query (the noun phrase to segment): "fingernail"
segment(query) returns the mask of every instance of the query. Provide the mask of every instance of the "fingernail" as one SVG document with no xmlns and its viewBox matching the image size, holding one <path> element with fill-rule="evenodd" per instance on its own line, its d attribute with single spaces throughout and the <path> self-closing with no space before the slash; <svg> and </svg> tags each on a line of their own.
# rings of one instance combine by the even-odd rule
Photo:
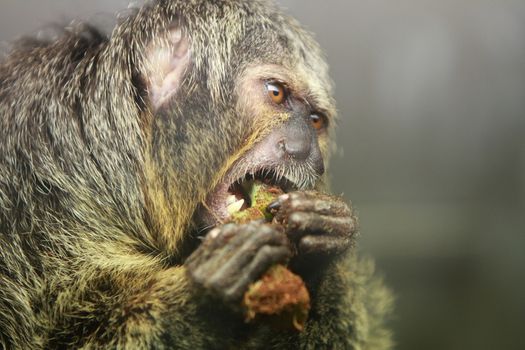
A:
<svg viewBox="0 0 525 350">
<path fill-rule="evenodd" d="M 289 199 L 290 198 L 290 194 L 286 193 L 287 194 L 284 194 L 279 197 L 279 201 L 285 201 Z"/>
<path fill-rule="evenodd" d="M 278 199 L 277 201 L 275 201 L 267 206 L 267 209 L 270 210 L 276 210 L 280 208 L 281 207 L 281 203 Z"/>
<path fill-rule="evenodd" d="M 219 234 L 220 233 L 220 229 L 216 228 L 214 229 L 208 233 L 207 237 L 211 238 L 212 239 L 216 238 Z"/>
</svg>

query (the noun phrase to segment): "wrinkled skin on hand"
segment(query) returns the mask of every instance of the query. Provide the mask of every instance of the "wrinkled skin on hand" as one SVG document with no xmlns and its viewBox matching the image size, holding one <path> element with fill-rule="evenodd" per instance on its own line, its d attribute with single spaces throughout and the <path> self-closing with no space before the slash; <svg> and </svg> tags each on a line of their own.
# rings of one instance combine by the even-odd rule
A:
<svg viewBox="0 0 525 350">
<path fill-rule="evenodd" d="M 313 256 L 325 260 L 350 248 L 357 230 L 357 220 L 350 207 L 339 197 L 312 191 L 299 191 L 282 195 L 268 207 L 275 215 L 272 224 L 257 221 L 246 224 L 228 224 L 219 226 L 208 233 L 204 241 L 186 261 L 186 268 L 191 279 L 207 291 L 223 300 L 234 304 L 238 302 L 251 284 L 273 265 L 287 262 L 294 254 L 296 263 Z"/>
<path fill-rule="evenodd" d="M 273 203 L 269 205 L 269 210 L 276 211 L 273 222 L 282 226 L 296 249 L 299 256 L 314 254 L 320 256 L 330 256 L 334 254 L 341 253 L 351 247 L 358 229 L 357 219 L 354 215 L 351 207 L 340 197 L 313 191 L 295 192 L 282 195 Z"/>
<path fill-rule="evenodd" d="M 262 222 L 253 222 L 246 224 L 227 224 L 216 228 L 209 232 L 204 241 L 194 253 L 186 260 L 186 268 L 191 279 L 205 290 L 227 302 L 238 303 L 250 285 L 272 266 L 278 263 L 283 263 L 291 257 L 289 242 L 282 229 Z"/>
</svg>

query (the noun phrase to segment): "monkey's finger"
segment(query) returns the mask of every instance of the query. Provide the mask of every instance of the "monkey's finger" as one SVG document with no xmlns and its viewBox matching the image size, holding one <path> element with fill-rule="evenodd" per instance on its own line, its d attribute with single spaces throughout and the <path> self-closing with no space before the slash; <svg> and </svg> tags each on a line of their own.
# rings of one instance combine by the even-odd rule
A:
<svg viewBox="0 0 525 350">
<path fill-rule="evenodd" d="M 202 252 L 199 254 L 193 254 L 198 255 L 195 261 L 190 261 L 189 267 L 194 269 L 193 274 L 195 275 L 195 279 L 202 280 L 206 286 L 210 286 L 216 283 L 212 278 L 216 271 L 224 267 L 240 248 L 243 244 L 245 238 L 242 232 L 238 232 L 237 236 L 226 239 L 224 236 L 220 235 L 213 239 L 213 242 L 210 242 L 209 246 L 204 246 L 199 248 Z"/>
<path fill-rule="evenodd" d="M 347 217 L 352 215 L 352 209 L 346 203 L 341 200 L 331 198 L 330 200 L 314 198 L 307 198 L 302 196 L 290 195 L 289 199 L 279 204 L 280 210 L 276 210 L 275 219 L 278 223 L 283 223 L 287 221 L 287 217 L 296 212 L 311 212 L 323 215 L 335 217 Z M 274 211 L 277 209 L 271 209 L 278 207 L 272 204 L 269 206 L 269 210 Z"/>
<path fill-rule="evenodd" d="M 207 263 L 207 265 L 213 265 L 208 268 L 215 269 L 214 276 L 209 280 L 212 284 L 231 279 L 232 276 L 237 276 L 253 258 L 263 246 L 276 246 L 287 247 L 288 243 L 287 239 L 284 233 L 276 230 L 267 225 L 259 225 L 250 224 L 246 225 L 242 225 L 243 230 L 237 236 L 233 238 L 228 246 L 218 252 L 216 257 Z"/>
<path fill-rule="evenodd" d="M 242 233 L 248 229 L 240 225 L 232 224 L 227 224 L 219 227 L 212 230 L 207 234 L 205 239 L 195 252 L 192 253 L 185 263 L 188 271 L 192 279 L 203 285 L 208 285 L 210 277 L 241 245 L 246 238 L 242 238 Z"/>
<path fill-rule="evenodd" d="M 244 268 L 243 273 L 237 280 L 233 286 L 226 290 L 224 295 L 227 299 L 232 301 L 239 300 L 246 291 L 249 285 L 259 278 L 260 276 L 272 266 L 278 263 L 285 261 L 291 257 L 291 251 L 287 247 L 281 246 L 268 246 L 268 245 L 261 248 L 257 253 L 252 261 Z"/>
<path fill-rule="evenodd" d="M 252 254 L 253 255 L 262 245 L 286 245 L 287 243 L 286 237 L 281 227 L 276 227 L 265 224 L 250 223 L 243 225 L 232 225 L 234 235 L 230 238 L 228 242 L 220 251 L 215 253 L 215 263 L 221 264 L 232 259 L 240 259 L 244 256 Z"/>
<path fill-rule="evenodd" d="M 232 224 L 226 224 L 226 225 L 215 228 L 208 233 L 205 238 L 200 247 L 205 247 L 209 251 L 213 251 L 225 245 L 237 234 L 238 230 L 238 225 Z"/>
<path fill-rule="evenodd" d="M 336 254 L 342 253 L 352 246 L 354 241 L 350 237 L 322 236 L 318 236 L 310 235 L 304 237 L 299 241 L 298 248 L 299 254 L 303 255 L 314 254 L 321 254 L 325 255 Z"/>
<path fill-rule="evenodd" d="M 288 219 L 286 229 L 289 239 L 296 240 L 307 234 L 336 236 L 351 237 L 357 232 L 357 223 L 355 217 L 348 216 L 346 217 L 335 217 L 319 215 L 315 213 L 295 212 Z"/>
<path fill-rule="evenodd" d="M 267 225 L 250 225 L 252 224 L 244 226 L 242 231 L 235 237 L 232 240 L 226 249 L 221 250 L 217 255 L 215 261 L 219 266 L 219 270 L 223 270 L 226 271 L 238 268 L 243 268 L 253 257 L 261 247 L 266 245 L 279 246 L 286 246 L 288 243 L 285 234 L 282 232 L 277 231 Z"/>
<path fill-rule="evenodd" d="M 216 251 L 219 250 L 225 253 L 240 246 L 251 236 L 258 230 L 266 230 L 269 228 L 259 228 L 263 226 L 253 222 L 244 225 L 232 224 L 227 224 L 219 228 L 214 229 L 206 236 L 206 240 L 203 244 L 208 250 L 213 252 L 213 256 L 219 260 L 220 260 L 221 253 Z"/>
<path fill-rule="evenodd" d="M 352 216 L 352 208 L 339 197 L 314 191 L 298 191 L 285 194 L 281 196 L 274 202 L 268 206 L 268 210 L 276 215 L 274 217 L 275 222 L 282 224 L 286 224 L 289 216 L 293 213 L 302 211 L 305 212 L 314 212 L 323 215 L 337 217 Z"/>
</svg>

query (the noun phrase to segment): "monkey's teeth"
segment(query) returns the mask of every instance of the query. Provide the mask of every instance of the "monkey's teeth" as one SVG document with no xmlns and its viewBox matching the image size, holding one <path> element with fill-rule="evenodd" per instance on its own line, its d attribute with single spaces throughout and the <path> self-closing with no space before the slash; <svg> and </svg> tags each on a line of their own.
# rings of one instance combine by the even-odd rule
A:
<svg viewBox="0 0 525 350">
<path fill-rule="evenodd" d="M 227 208 L 227 210 L 229 214 L 233 214 L 240 211 L 244 204 L 244 199 L 241 199 L 237 201 L 228 205 Z"/>
<path fill-rule="evenodd" d="M 237 200 L 236 196 L 234 195 L 229 195 L 226 200 L 226 205 L 228 206 L 236 202 Z"/>
</svg>

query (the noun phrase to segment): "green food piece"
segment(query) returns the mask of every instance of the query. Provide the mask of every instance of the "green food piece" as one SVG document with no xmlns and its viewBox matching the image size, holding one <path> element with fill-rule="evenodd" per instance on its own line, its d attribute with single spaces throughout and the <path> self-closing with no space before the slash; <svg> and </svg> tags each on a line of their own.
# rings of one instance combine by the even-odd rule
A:
<svg viewBox="0 0 525 350">
<path fill-rule="evenodd" d="M 247 222 L 264 218 L 267 222 L 273 220 L 273 214 L 266 209 L 268 205 L 277 199 L 280 195 L 284 193 L 281 189 L 257 181 L 255 182 L 249 182 L 246 186 L 245 190 L 249 197 L 251 202 L 251 207 L 241 211 L 232 214 L 232 221 L 238 223 L 247 223 Z"/>
</svg>

